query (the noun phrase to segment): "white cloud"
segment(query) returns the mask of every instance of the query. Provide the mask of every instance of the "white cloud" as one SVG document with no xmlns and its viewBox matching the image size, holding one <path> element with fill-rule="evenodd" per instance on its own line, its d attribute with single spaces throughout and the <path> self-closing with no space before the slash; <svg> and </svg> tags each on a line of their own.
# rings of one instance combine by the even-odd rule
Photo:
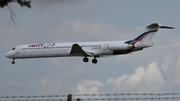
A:
<svg viewBox="0 0 180 101">
<path fill-rule="evenodd" d="M 164 89 L 165 85 L 164 80 L 162 76 L 158 66 L 156 62 L 153 62 L 147 66 L 147 68 L 142 67 L 138 67 L 133 74 L 129 75 L 125 74 L 116 78 L 109 78 L 105 84 L 101 83 L 103 82 L 92 80 L 85 80 L 77 84 L 77 87 L 78 93 L 82 93 L 87 94 L 91 93 L 91 94 L 103 92 L 115 93 L 122 92 L 143 92 L 141 93 L 148 92 L 162 92 Z"/>
<path fill-rule="evenodd" d="M 101 89 L 99 88 L 104 86 L 101 82 L 93 80 L 85 80 L 83 81 L 79 83 L 78 82 L 77 89 L 79 94 L 94 94 L 101 93 L 99 90 Z"/>
<path fill-rule="evenodd" d="M 118 87 L 119 86 L 120 86 L 122 81 L 125 79 L 126 79 L 127 75 L 123 75 L 122 77 L 118 77 L 115 79 L 111 78 L 107 80 L 107 83 L 116 83 Z"/>
<path fill-rule="evenodd" d="M 147 68 L 142 67 L 138 67 L 135 71 L 135 73 L 130 75 L 125 75 L 115 78 L 117 79 L 110 78 L 107 83 L 107 85 L 113 85 L 112 88 L 118 88 L 113 90 L 116 90 L 113 92 L 159 92 L 163 90 L 164 88 L 164 80 L 158 67 L 156 62 L 154 62 L 150 64 L 149 65 Z"/>
</svg>

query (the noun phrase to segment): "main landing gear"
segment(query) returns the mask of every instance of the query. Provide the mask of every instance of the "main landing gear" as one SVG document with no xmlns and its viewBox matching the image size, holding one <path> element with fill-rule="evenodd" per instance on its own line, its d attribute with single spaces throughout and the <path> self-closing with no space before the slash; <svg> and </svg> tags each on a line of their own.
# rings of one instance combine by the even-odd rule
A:
<svg viewBox="0 0 180 101">
<path fill-rule="evenodd" d="M 83 59 L 84 62 L 88 62 L 90 60 L 86 57 L 84 58 Z"/>
<path fill-rule="evenodd" d="M 98 62 L 95 56 L 93 60 L 92 58 L 92 63 L 96 64 Z M 86 57 L 84 57 L 83 60 L 84 62 L 88 62 L 90 60 Z"/>
<path fill-rule="evenodd" d="M 98 62 L 96 58 L 94 58 L 93 60 L 92 58 L 92 63 L 96 64 Z"/>
<path fill-rule="evenodd" d="M 15 60 L 14 62 L 15 58 L 13 58 L 12 64 L 15 64 Z"/>
</svg>

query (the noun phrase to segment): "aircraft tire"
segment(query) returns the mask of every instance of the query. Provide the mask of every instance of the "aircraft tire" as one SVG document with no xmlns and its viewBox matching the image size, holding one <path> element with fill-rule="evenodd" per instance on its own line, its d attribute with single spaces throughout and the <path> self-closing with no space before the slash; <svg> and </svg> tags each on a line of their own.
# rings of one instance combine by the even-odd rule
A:
<svg viewBox="0 0 180 101">
<path fill-rule="evenodd" d="M 83 59 L 84 62 L 88 62 L 90 60 L 86 57 L 84 58 Z"/>
<path fill-rule="evenodd" d="M 98 62 L 97 59 L 93 59 L 92 62 L 92 63 L 96 64 Z"/>
<path fill-rule="evenodd" d="M 12 61 L 12 64 L 15 64 L 15 61 Z"/>
</svg>

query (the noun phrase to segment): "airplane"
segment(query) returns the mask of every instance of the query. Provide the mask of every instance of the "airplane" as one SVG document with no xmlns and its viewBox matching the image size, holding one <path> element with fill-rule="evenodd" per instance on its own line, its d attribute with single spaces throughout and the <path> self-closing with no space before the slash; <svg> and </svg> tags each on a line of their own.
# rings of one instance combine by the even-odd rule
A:
<svg viewBox="0 0 180 101">
<path fill-rule="evenodd" d="M 15 64 L 15 59 L 37 58 L 41 58 L 58 57 L 71 57 L 76 56 L 83 57 L 83 61 L 86 62 L 90 61 L 89 60 L 88 57 L 93 57 L 92 62 L 93 63 L 95 64 L 99 61 L 95 58 L 99 58 L 105 56 L 119 55 L 128 54 L 133 52 L 142 50 L 145 48 L 151 47 L 153 46 L 153 42 L 149 42 L 158 30 L 160 28 L 170 29 L 174 29 L 174 27 L 164 26 L 162 26 L 157 23 L 153 23 L 148 25 L 147 25 L 144 32 L 142 34 L 135 38 L 130 40 L 118 41 L 108 41 L 88 42 L 79 42 L 59 43 L 53 43 L 47 44 L 49 43 L 31 44 L 19 45 L 13 48 L 12 49 L 12 50 L 6 53 L 5 56 L 8 58 L 13 59 L 12 64 Z"/>
</svg>

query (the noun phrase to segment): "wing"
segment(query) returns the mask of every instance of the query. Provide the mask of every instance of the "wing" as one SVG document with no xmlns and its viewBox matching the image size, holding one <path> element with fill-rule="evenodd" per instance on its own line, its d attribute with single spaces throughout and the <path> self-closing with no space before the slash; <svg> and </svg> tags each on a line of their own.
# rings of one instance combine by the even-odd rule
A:
<svg viewBox="0 0 180 101">
<path fill-rule="evenodd" d="M 93 56 L 93 53 L 87 52 L 82 49 L 82 47 L 77 44 L 73 44 L 71 50 L 70 55 L 81 56 Z"/>
</svg>

